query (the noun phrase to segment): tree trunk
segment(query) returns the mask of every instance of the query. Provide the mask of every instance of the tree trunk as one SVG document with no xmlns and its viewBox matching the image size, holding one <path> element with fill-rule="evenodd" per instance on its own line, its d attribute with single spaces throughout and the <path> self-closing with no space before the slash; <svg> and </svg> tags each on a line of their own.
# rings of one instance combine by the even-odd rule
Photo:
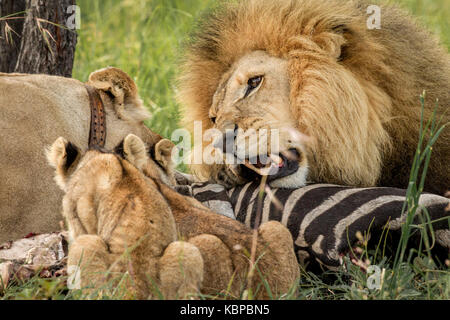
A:
<svg viewBox="0 0 450 320">
<path fill-rule="evenodd" d="M 4 72 L 9 73 L 14 71 L 19 53 L 20 45 L 20 36 L 22 33 L 25 13 L 12 16 L 3 20 L 1 18 L 4 17 L 25 11 L 25 0 L 0 0 L 0 67 L 0 72 Z"/>
<path fill-rule="evenodd" d="M 77 36 L 75 30 L 69 30 L 66 25 L 70 15 L 67 11 L 68 7 L 75 4 L 75 0 L 25 0 L 26 16 L 23 22 L 23 28 L 21 35 L 20 48 L 17 55 L 13 57 L 9 56 L 4 64 L 8 66 L 8 72 L 33 73 L 41 73 L 71 77 Z M 11 1 L 16 5 L 17 0 L 0 0 L 0 7 L 11 5 Z M 6 56 L 1 55 L 2 65 Z M 15 64 L 12 71 L 10 66 L 14 64 L 14 58 L 16 58 Z M 12 53 L 17 53 L 17 50 Z"/>
</svg>

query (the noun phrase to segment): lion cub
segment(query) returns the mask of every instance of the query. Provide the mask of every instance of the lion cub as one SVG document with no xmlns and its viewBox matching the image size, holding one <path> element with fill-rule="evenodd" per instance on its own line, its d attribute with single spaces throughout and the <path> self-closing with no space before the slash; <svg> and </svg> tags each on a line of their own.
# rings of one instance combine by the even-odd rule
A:
<svg viewBox="0 0 450 320">
<path fill-rule="evenodd" d="M 165 183 L 157 169 L 162 163 L 169 167 L 171 163 L 171 152 L 174 145 L 168 140 L 157 154 L 158 163 L 147 155 L 146 163 L 135 162 L 136 158 L 128 157 L 148 178 L 149 189 L 154 190 L 155 184 L 159 192 L 158 196 L 162 195 L 172 211 L 180 236 L 196 246 L 200 250 L 204 263 L 204 280 L 200 291 L 205 294 L 216 295 L 222 293 L 230 294 L 238 299 L 246 288 L 252 288 L 254 297 L 261 298 L 275 297 L 288 292 L 300 276 L 298 263 L 294 251 L 292 235 L 285 226 L 276 221 L 270 221 L 262 224 L 257 231 L 257 243 L 253 242 L 254 231 L 237 221 L 215 213 L 194 199 L 180 194 Z M 249 278 L 251 248 L 256 248 L 255 254 L 256 266 L 252 272 L 254 276 Z M 265 284 L 269 286 L 271 293 L 264 286 Z M 127 158 L 125 152 L 122 157 Z"/>
<path fill-rule="evenodd" d="M 72 242 L 69 252 L 69 266 L 76 265 L 81 259 L 82 282 L 89 283 L 82 273 L 96 273 L 100 275 L 92 278 L 94 287 L 98 288 L 103 274 L 110 269 L 121 272 L 129 270 L 136 285 L 136 295 L 142 299 L 151 292 L 146 275 L 157 283 L 167 298 L 182 297 L 200 287 L 201 293 L 215 295 L 223 293 L 239 298 L 245 288 L 251 288 L 255 298 L 266 298 L 271 296 L 264 284 L 268 285 L 273 296 L 287 293 L 299 277 L 299 269 L 294 251 L 292 237 L 289 231 L 277 221 L 263 223 L 257 231 L 257 241 L 253 244 L 253 231 L 239 222 L 213 212 L 192 198 L 181 195 L 167 184 L 173 180 L 171 154 L 173 144 L 167 140 L 162 140 L 148 153 L 143 142 L 137 136 L 129 135 L 115 150 L 114 154 L 97 150 L 91 150 L 81 157 L 77 148 L 62 138 L 58 139 L 48 151 L 49 163 L 56 168 L 56 180 L 66 193 L 63 203 L 63 212 L 68 224 Z M 252 277 L 248 277 L 252 247 L 256 248 L 255 255 L 257 262 Z M 127 261 L 121 258 L 126 254 L 130 256 L 131 268 L 127 267 Z M 175 242 L 177 233 L 187 242 Z"/>
<path fill-rule="evenodd" d="M 141 171 L 147 164 L 147 152 L 144 144 L 137 136 L 129 135 L 124 139 L 119 148 L 123 158 L 114 153 L 101 150 L 88 150 L 83 156 L 77 147 L 63 138 L 59 137 L 47 151 L 48 161 L 56 170 L 55 180 L 65 193 L 63 201 L 63 214 L 69 230 L 70 240 L 68 263 L 69 275 L 80 268 L 80 288 L 92 287 L 86 290 L 92 299 L 98 291 L 99 296 L 112 294 L 110 290 L 115 289 L 118 283 L 125 293 L 122 297 L 143 299 L 153 297 L 157 289 L 167 299 L 184 298 L 191 293 L 197 293 L 202 281 L 203 273 L 203 260 L 201 254 L 195 245 L 177 240 L 176 225 L 169 205 L 160 192 L 158 185 L 144 176 Z M 160 140 L 153 149 L 159 154 L 164 152 L 168 140 Z M 161 168 L 154 167 L 154 173 L 170 183 L 170 178 L 165 175 Z"/>
</svg>

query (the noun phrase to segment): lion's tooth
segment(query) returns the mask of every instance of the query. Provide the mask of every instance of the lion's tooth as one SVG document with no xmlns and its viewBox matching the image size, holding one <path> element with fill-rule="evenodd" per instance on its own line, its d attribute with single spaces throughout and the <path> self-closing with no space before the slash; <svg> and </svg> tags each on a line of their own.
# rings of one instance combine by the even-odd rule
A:
<svg viewBox="0 0 450 320">
<path fill-rule="evenodd" d="M 278 166 L 280 169 L 284 164 L 283 158 L 277 155 L 271 154 L 270 157 L 274 165 Z"/>
</svg>

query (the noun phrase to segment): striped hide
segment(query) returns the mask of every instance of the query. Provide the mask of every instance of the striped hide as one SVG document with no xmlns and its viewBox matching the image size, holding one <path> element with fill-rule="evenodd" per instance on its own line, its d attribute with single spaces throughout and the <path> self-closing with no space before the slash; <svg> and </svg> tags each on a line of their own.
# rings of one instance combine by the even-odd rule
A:
<svg viewBox="0 0 450 320">
<path fill-rule="evenodd" d="M 259 218 L 261 223 L 271 220 L 278 220 L 289 229 L 293 237 L 299 262 L 304 265 L 322 265 L 329 268 L 337 268 L 342 262 L 341 256 L 349 251 L 358 240 L 358 230 L 362 234 L 370 233 L 374 237 L 388 227 L 390 235 L 399 235 L 406 215 L 401 215 L 403 205 L 405 200 L 406 190 L 393 188 L 356 188 L 325 184 L 313 184 L 297 189 L 271 189 L 269 193 L 264 193 L 262 200 L 258 200 L 259 184 L 254 182 L 228 190 L 219 185 L 204 183 L 195 183 L 188 186 L 177 187 L 181 193 L 192 196 L 216 212 L 238 220 L 250 227 L 254 228 L 258 222 L 257 212 L 261 213 Z M 450 199 L 436 195 L 425 193 L 420 196 L 420 205 L 426 208 L 432 220 L 449 217 L 433 223 L 437 245 L 447 258 L 450 251 L 450 213 L 448 209 Z M 424 209 L 419 209 L 416 214 L 416 221 L 420 221 L 419 216 Z M 392 240 L 396 237 L 388 237 Z"/>
</svg>

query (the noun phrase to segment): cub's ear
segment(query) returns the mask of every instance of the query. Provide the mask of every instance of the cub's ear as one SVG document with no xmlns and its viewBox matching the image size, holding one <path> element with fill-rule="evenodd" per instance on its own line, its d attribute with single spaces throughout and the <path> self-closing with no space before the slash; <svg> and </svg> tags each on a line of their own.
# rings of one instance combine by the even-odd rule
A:
<svg viewBox="0 0 450 320">
<path fill-rule="evenodd" d="M 169 172 L 173 169 L 175 165 L 173 160 L 172 159 L 172 151 L 175 146 L 174 143 L 167 139 L 162 139 L 155 145 L 154 152 L 154 159 L 160 163 L 163 168 L 168 172 Z"/>
<path fill-rule="evenodd" d="M 72 171 L 74 165 L 79 158 L 80 154 L 81 154 L 80 149 L 73 144 L 62 137 L 59 137 L 51 146 L 46 149 L 46 156 L 49 163 L 55 170 L 55 180 L 60 188 L 64 190 L 69 176 L 70 176 L 69 171 Z"/>
<path fill-rule="evenodd" d="M 150 114 L 144 106 L 138 94 L 137 87 L 134 81 L 123 71 L 117 68 L 111 67 L 98 70 L 90 74 L 87 84 L 88 84 L 105 93 L 112 99 L 113 107 L 119 118 L 135 122 L 141 122 L 149 118 Z"/>
<path fill-rule="evenodd" d="M 129 134 L 123 141 L 122 154 L 123 158 L 131 163 L 140 170 L 144 170 L 143 169 L 147 162 L 148 158 L 146 147 L 144 143 L 140 138 L 133 134 Z M 121 146 L 117 146 L 115 150 L 119 150 Z"/>
</svg>

